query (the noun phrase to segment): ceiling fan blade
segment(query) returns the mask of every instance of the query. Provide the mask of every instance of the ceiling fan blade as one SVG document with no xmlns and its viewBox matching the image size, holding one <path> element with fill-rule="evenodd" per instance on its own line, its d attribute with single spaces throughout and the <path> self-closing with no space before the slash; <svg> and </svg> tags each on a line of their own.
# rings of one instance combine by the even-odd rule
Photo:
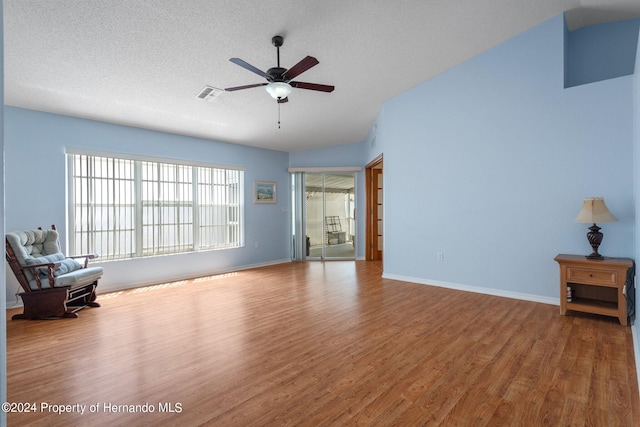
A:
<svg viewBox="0 0 640 427">
<path fill-rule="evenodd" d="M 257 83 L 259 84 L 255 84 L 240 86 L 228 88 L 223 89 L 226 91 L 234 91 L 252 88 L 256 87 L 263 86 L 267 85 L 269 83 Z"/>
<path fill-rule="evenodd" d="M 319 62 L 315 57 L 307 56 L 295 65 L 289 69 L 282 75 L 286 82 L 292 79 L 306 71 L 319 63 Z"/>
<path fill-rule="evenodd" d="M 328 85 L 319 84 L 302 82 L 289 82 L 290 85 L 295 88 L 311 90 L 326 92 L 332 92 L 335 88 L 334 86 Z"/>
<path fill-rule="evenodd" d="M 255 67 L 243 60 L 238 58 L 230 58 L 230 61 L 242 67 L 263 77 L 272 82 L 272 78 L 266 73 Z"/>
<path fill-rule="evenodd" d="M 286 98 L 282 98 L 277 100 L 278 104 L 284 103 L 288 102 L 288 97 L 284 97 Z"/>
</svg>

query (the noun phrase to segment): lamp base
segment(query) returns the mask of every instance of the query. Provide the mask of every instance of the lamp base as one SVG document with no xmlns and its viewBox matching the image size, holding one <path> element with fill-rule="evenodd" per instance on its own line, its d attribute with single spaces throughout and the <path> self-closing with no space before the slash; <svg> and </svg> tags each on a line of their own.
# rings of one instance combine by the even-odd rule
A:
<svg viewBox="0 0 640 427">
<path fill-rule="evenodd" d="M 589 227 L 590 232 L 586 234 L 593 251 L 590 255 L 586 256 L 587 259 L 598 260 L 602 260 L 605 258 L 598 253 L 598 248 L 601 243 L 603 238 L 603 234 L 599 231 L 601 227 L 598 227 L 594 222 L 593 226 Z"/>
</svg>

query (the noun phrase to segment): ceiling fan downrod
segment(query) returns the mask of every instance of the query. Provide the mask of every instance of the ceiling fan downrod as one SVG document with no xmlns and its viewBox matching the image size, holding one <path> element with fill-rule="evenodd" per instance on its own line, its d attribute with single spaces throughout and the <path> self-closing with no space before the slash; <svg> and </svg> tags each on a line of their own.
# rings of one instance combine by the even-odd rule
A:
<svg viewBox="0 0 640 427">
<path fill-rule="evenodd" d="M 278 35 L 277 35 L 272 38 L 272 44 L 276 47 L 277 51 L 277 68 L 280 69 L 280 54 L 279 49 L 283 44 L 283 37 Z M 281 129 L 281 119 L 280 121 L 281 115 L 280 102 L 277 103 L 278 107 L 278 129 Z"/>
<path fill-rule="evenodd" d="M 272 44 L 276 47 L 277 51 L 277 67 L 280 68 L 280 56 L 279 49 L 283 44 L 283 37 L 278 35 L 277 35 L 272 38 Z"/>
</svg>

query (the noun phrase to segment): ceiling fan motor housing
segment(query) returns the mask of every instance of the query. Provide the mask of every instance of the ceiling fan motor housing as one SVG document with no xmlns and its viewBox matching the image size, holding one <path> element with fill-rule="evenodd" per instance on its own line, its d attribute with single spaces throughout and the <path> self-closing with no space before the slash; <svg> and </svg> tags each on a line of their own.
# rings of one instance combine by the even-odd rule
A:
<svg viewBox="0 0 640 427">
<path fill-rule="evenodd" d="M 287 70 L 287 69 L 280 67 L 273 67 L 269 69 L 268 69 L 266 73 L 271 77 L 272 81 L 276 82 L 280 82 L 284 81 L 283 75 Z"/>
</svg>

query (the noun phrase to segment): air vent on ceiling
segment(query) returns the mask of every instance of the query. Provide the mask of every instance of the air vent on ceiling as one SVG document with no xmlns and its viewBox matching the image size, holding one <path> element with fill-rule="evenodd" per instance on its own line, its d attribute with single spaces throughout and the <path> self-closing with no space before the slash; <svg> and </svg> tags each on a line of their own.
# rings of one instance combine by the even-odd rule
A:
<svg viewBox="0 0 640 427">
<path fill-rule="evenodd" d="M 200 99 L 210 102 L 224 91 L 221 89 L 209 86 L 205 86 L 203 90 L 196 96 L 199 100 Z"/>
</svg>

